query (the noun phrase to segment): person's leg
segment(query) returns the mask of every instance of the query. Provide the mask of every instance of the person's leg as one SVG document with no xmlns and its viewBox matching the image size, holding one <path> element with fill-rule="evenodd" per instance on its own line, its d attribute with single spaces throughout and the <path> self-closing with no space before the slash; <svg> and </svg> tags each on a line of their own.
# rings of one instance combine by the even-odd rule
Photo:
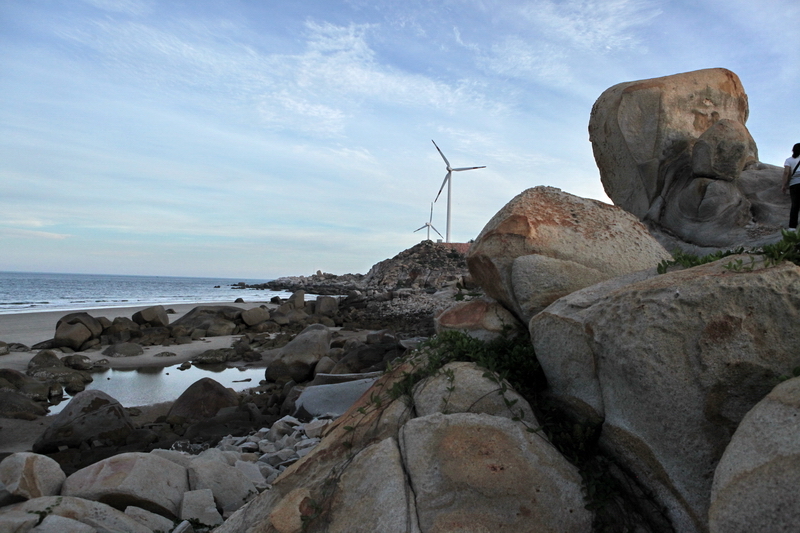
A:
<svg viewBox="0 0 800 533">
<path fill-rule="evenodd" d="M 791 201 L 790 215 L 789 226 L 790 229 L 796 229 L 798 221 L 798 214 L 800 211 L 800 184 L 792 185 L 789 189 Z"/>
</svg>

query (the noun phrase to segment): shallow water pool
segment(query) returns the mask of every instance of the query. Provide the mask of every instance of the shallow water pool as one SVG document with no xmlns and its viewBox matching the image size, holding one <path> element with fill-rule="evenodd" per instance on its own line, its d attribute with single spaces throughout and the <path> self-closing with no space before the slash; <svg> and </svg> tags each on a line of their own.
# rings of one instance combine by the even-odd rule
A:
<svg viewBox="0 0 800 533">
<path fill-rule="evenodd" d="M 265 375 L 265 368 L 191 367 L 186 370 L 179 370 L 177 365 L 167 367 L 128 369 L 109 369 L 105 371 L 91 373 L 94 381 L 86 385 L 86 390 L 101 390 L 116 399 L 125 407 L 149 405 L 177 399 L 190 385 L 202 378 L 208 377 L 227 387 L 239 391 L 257 386 Z M 56 405 L 49 406 L 49 414 L 57 414 L 65 408 L 71 398 L 65 398 L 65 400 Z"/>
</svg>

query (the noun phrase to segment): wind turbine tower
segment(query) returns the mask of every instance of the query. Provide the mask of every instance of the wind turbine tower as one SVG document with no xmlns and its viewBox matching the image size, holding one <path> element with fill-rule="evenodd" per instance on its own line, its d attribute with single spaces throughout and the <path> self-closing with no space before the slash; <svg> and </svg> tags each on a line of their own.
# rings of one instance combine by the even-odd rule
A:
<svg viewBox="0 0 800 533">
<path fill-rule="evenodd" d="M 446 164 L 447 173 L 434 202 L 437 201 L 446 183 L 448 187 L 447 196 L 447 216 L 446 237 L 445 242 L 449 243 L 451 235 L 451 207 L 452 197 L 451 193 L 452 189 L 452 182 L 451 177 L 453 172 L 463 171 L 476 169 L 487 168 L 484 166 L 456 168 L 451 168 L 450 163 L 436 144 L 435 141 L 431 140 L 439 153 Z"/>
<path fill-rule="evenodd" d="M 441 233 L 434 227 L 432 225 L 433 205 L 433 201 L 431 204 L 431 209 L 429 221 L 421 227 L 414 231 L 415 232 L 419 231 L 427 227 L 427 240 L 430 240 L 430 230 L 432 229 L 441 237 L 443 237 Z"/>
</svg>

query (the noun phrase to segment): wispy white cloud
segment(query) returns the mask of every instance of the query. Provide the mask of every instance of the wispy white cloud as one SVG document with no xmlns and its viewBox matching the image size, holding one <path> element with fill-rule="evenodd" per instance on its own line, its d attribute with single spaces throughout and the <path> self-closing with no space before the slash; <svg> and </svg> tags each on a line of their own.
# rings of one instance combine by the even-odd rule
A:
<svg viewBox="0 0 800 533">
<path fill-rule="evenodd" d="M 569 0 L 565 1 L 545 0 L 537 0 L 524 4 L 519 11 L 520 16 L 532 25 L 534 33 L 546 39 L 553 39 L 576 48 L 598 52 L 629 48 L 641 45 L 642 39 L 636 30 L 656 17 L 661 12 L 651 0 Z"/>
<path fill-rule="evenodd" d="M 568 65 L 568 53 L 561 47 L 548 43 L 532 43 L 519 37 L 510 36 L 500 42 L 492 44 L 489 52 L 479 59 L 480 63 L 494 73 L 515 78 L 535 79 L 548 84 L 567 85 L 573 81 L 574 66 Z"/>
<path fill-rule="evenodd" d="M 62 240 L 71 237 L 71 235 L 67 234 L 40 231 L 28 230 L 16 228 L 0 227 L 0 238 L 14 238 L 31 239 Z"/>
<path fill-rule="evenodd" d="M 135 16 L 139 16 L 147 14 L 152 11 L 152 3 L 148 1 L 136 0 L 82 0 L 86 3 L 103 10 L 115 13 L 122 13 Z"/>
</svg>

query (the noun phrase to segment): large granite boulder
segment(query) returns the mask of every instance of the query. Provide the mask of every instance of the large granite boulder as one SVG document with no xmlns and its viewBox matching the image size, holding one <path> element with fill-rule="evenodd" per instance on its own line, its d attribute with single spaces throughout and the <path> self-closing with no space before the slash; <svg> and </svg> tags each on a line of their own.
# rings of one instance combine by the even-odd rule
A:
<svg viewBox="0 0 800 533">
<path fill-rule="evenodd" d="M 183 493 L 189 490 L 187 470 L 174 462 L 148 453 L 131 452 L 119 454 L 97 462 L 70 475 L 64 483 L 61 494 L 65 496 L 77 497 L 105 503 L 123 512 L 127 506 L 132 505 L 172 518 L 178 518 Z"/>
<path fill-rule="evenodd" d="M 397 358 L 404 353 L 405 349 L 395 341 L 390 342 L 361 344 L 348 351 L 339 359 L 330 371 L 331 374 L 345 374 L 371 372 L 384 370 L 389 362 Z"/>
<path fill-rule="evenodd" d="M 794 378 L 779 385 L 744 416 L 715 470 L 709 515 L 709 528 L 711 533 L 743 533 L 757 531 L 794 531 L 800 523 L 797 488 L 800 484 L 800 386 L 800 378 Z"/>
<path fill-rule="evenodd" d="M 338 383 L 311 385 L 304 388 L 295 402 L 295 409 L 310 416 L 340 416 L 348 410 L 372 385 L 377 379 L 373 377 L 358 380 L 354 380 Z"/>
<path fill-rule="evenodd" d="M 753 271 L 732 272 L 725 266 L 738 258 L 734 256 L 713 263 L 656 276 L 648 273 L 635 274 L 624 283 L 614 280 L 579 291 L 554 303 L 531 320 L 530 330 L 535 350 L 547 378 L 551 394 L 579 418 L 602 427 L 600 445 L 629 469 L 666 509 L 675 530 L 684 532 L 705 531 L 713 473 L 734 431 L 745 414 L 772 389 L 778 378 L 800 364 L 800 330 L 796 326 L 800 297 L 800 267 L 789 262 L 766 268 L 757 262 Z"/>
<path fill-rule="evenodd" d="M 551 187 L 536 187 L 525 191 L 513 199 L 488 222 L 469 250 L 467 263 L 475 281 L 491 297 L 516 314 L 525 324 L 537 312 L 564 295 L 606 279 L 652 267 L 671 256 L 635 217 L 619 208 L 594 200 L 580 198 Z"/>
<path fill-rule="evenodd" d="M 258 492 L 253 482 L 249 479 L 238 469 L 217 459 L 200 456 L 192 460 L 187 470 L 190 487 L 193 491 L 206 489 L 211 490 L 216 505 L 225 513 L 229 513 L 235 511 L 255 496 Z"/>
<path fill-rule="evenodd" d="M 437 413 L 449 414 L 466 412 L 487 414 L 522 421 L 531 428 L 538 428 L 539 424 L 528 402 L 514 390 L 496 376 L 490 377 L 485 370 L 471 362 L 454 362 L 446 365 L 434 375 L 418 383 L 413 390 L 414 405 L 418 416 L 425 416 Z"/>
<path fill-rule="evenodd" d="M 270 314 L 269 310 L 262 307 L 256 307 L 250 309 L 244 310 L 241 315 L 243 322 L 248 326 L 255 326 L 264 322 L 270 319 Z"/>
<path fill-rule="evenodd" d="M 405 533 L 418 530 L 412 517 L 416 514 L 414 495 L 406 480 L 402 456 L 396 438 L 389 437 L 366 448 L 355 456 L 352 463 L 342 475 L 332 508 L 331 524 L 327 530 L 331 533 L 351 533 L 362 532 Z"/>
<path fill-rule="evenodd" d="M 434 325 L 437 334 L 446 331 L 459 331 L 480 340 L 488 341 L 517 330 L 520 325 L 519 321 L 513 314 L 500 304 L 490 298 L 483 297 L 472 301 L 460 302 L 437 313 L 434 317 Z"/>
<path fill-rule="evenodd" d="M 72 519 L 92 527 L 95 531 L 102 532 L 152 533 L 151 529 L 146 527 L 117 509 L 103 503 L 69 496 L 49 496 L 34 499 L 18 504 L 0 508 L 0 531 L 19 531 L 12 528 L 12 524 L 19 523 L 18 517 L 23 516 L 33 517 L 33 526 L 38 522 L 40 517 L 49 515 Z M 20 531 L 29 531 L 29 527 Z"/>
<path fill-rule="evenodd" d="M 101 320 L 92 316 L 85 312 L 78 312 L 74 313 L 71 313 L 59 319 L 56 325 L 56 330 L 63 324 L 82 324 L 88 329 L 91 335 L 91 338 L 98 338 L 103 332 L 103 326 Z"/>
<path fill-rule="evenodd" d="M 749 112 L 748 99 L 740 80 L 733 72 L 719 67 L 657 78 L 621 83 L 606 90 L 594 104 L 589 124 L 590 139 L 605 191 L 615 204 L 648 222 L 661 241 L 690 250 L 762 245 L 779 239 L 778 225 L 787 223 L 789 201 L 780 191 L 781 167 L 759 164 L 756 144 L 745 126 Z"/>
<path fill-rule="evenodd" d="M 68 367 L 62 362 L 52 350 L 43 350 L 39 352 L 29 361 L 26 373 L 31 377 L 42 382 L 56 382 L 62 385 L 69 394 L 75 394 L 84 390 L 86 384 L 94 381 L 89 372 Z"/>
<path fill-rule="evenodd" d="M 75 395 L 61 412 L 57 414 L 50 425 L 34 443 L 32 448 L 35 453 L 47 453 L 57 451 L 60 446 L 77 447 L 88 441 L 98 440 L 107 444 L 124 444 L 134 427 L 130 417 L 119 402 L 104 392 L 96 390 L 88 390 Z"/>
<path fill-rule="evenodd" d="M 202 331 L 204 336 L 224 336 L 233 334 L 236 331 L 237 323 L 241 321 L 242 309 L 234 306 L 198 306 L 171 324 L 173 329 L 177 327 L 190 331 Z"/>
<path fill-rule="evenodd" d="M 325 326 L 320 324 L 309 325 L 279 351 L 274 363 L 280 362 L 279 367 L 288 369 L 283 374 L 291 375 L 295 381 L 300 382 L 311 378 L 316 363 L 326 355 L 330 349 L 331 335 L 331 330 Z M 267 379 L 279 381 L 274 374 L 270 375 L 270 370 L 268 366 L 267 373 Z"/>
<path fill-rule="evenodd" d="M 154 306 L 138 311 L 131 316 L 132 320 L 141 326 L 161 327 L 165 327 L 169 325 L 169 318 L 164 307 L 160 305 Z"/>
<path fill-rule="evenodd" d="M 50 393 L 50 387 L 38 380 L 12 369 L 0 369 L 0 391 L 13 391 L 33 400 L 38 401 L 47 401 Z"/>
<path fill-rule="evenodd" d="M 435 414 L 410 420 L 401 430 L 399 439 L 403 457 L 416 501 L 416 513 L 421 531 L 461 531 L 468 528 L 474 531 L 500 531 L 504 529 L 517 532 L 559 531 L 565 533 L 591 532 L 592 528 L 592 514 L 584 508 L 580 476 L 576 468 L 568 462 L 542 436 L 527 432 L 525 427 L 506 418 L 474 413 L 459 413 L 449 415 Z"/>
<path fill-rule="evenodd" d="M 39 417 L 47 414 L 47 408 L 26 396 L 18 392 L 9 390 L 4 390 L 0 389 L 0 418 L 9 418 L 27 420 L 33 420 Z"/>
<path fill-rule="evenodd" d="M 80 323 L 71 324 L 67 323 L 62 323 L 56 330 L 54 338 L 54 347 L 66 347 L 76 351 L 80 350 L 84 343 L 91 339 L 91 333 L 87 327 Z"/>
<path fill-rule="evenodd" d="M 26 499 L 32 499 L 47 496 L 58 495 L 66 476 L 58 463 L 51 458 L 46 456 L 27 452 L 19 452 L 10 455 L 0 462 L 0 485 L 5 485 L 5 490 L 14 496 Z"/>
<path fill-rule="evenodd" d="M 733 72 L 719 67 L 652 79 L 620 83 L 606 90 L 595 103 L 592 109 L 589 125 L 590 139 L 605 191 L 614 203 L 643 219 L 670 180 L 665 170 L 683 158 L 691 165 L 691 149 L 698 138 L 719 120 L 725 119 L 744 124 L 749 114 L 748 99 L 740 80 Z"/>
<path fill-rule="evenodd" d="M 175 400 L 168 413 L 167 418 L 173 420 L 178 420 L 185 422 L 201 421 L 214 417 L 221 408 L 239 406 L 239 396 L 231 389 L 225 387 L 215 380 L 207 378 L 202 378 L 191 385 Z"/>
<path fill-rule="evenodd" d="M 126 317 L 115 317 L 112 322 L 104 331 L 104 337 L 107 337 L 108 343 L 126 343 L 132 340 L 139 339 L 142 335 L 140 325 Z"/>
<path fill-rule="evenodd" d="M 66 347 L 77 351 L 81 349 L 87 341 L 99 338 L 103 331 L 103 327 L 99 321 L 87 313 L 83 312 L 67 314 L 57 322 L 54 343 L 54 347 Z"/>
</svg>

